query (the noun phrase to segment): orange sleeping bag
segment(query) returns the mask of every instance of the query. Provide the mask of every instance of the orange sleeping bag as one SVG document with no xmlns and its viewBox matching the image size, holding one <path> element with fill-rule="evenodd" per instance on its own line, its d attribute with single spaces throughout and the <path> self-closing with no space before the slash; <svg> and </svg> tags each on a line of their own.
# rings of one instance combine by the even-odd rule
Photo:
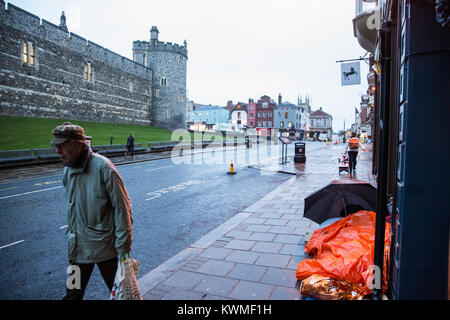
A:
<svg viewBox="0 0 450 320">
<path fill-rule="evenodd" d="M 341 219 L 326 227 L 316 230 L 307 244 L 304 249 L 306 253 L 313 253 L 314 259 L 305 259 L 298 264 L 296 272 L 296 276 L 298 280 L 303 280 L 313 275 L 319 275 L 336 279 L 345 280 L 354 284 L 359 284 L 359 288 L 358 293 L 366 295 L 371 293 L 372 283 L 375 229 L 375 220 L 376 216 L 375 212 L 362 210 Z M 390 224 L 386 222 L 385 231 L 385 245 L 382 288 L 384 292 L 387 287 L 387 266 L 389 261 L 390 240 L 391 236 L 390 231 Z"/>
</svg>

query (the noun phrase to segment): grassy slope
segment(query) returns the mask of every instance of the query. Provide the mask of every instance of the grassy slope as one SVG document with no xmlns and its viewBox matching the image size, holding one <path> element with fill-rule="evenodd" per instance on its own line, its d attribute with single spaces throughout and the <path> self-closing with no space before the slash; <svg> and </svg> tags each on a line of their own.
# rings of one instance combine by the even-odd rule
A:
<svg viewBox="0 0 450 320">
<path fill-rule="evenodd" d="M 52 138 L 51 130 L 66 121 L 82 126 L 85 130 L 85 134 L 92 137 L 92 145 L 97 145 L 110 144 L 110 137 L 113 136 L 113 144 L 125 144 L 128 136 L 133 132 L 135 136 L 135 143 L 144 143 L 154 141 L 170 141 L 172 132 L 169 130 L 158 128 L 136 125 L 103 123 L 71 120 L 6 116 L 0 115 L 0 150 L 11 150 L 37 148 L 46 148 L 51 147 L 50 142 Z"/>
</svg>

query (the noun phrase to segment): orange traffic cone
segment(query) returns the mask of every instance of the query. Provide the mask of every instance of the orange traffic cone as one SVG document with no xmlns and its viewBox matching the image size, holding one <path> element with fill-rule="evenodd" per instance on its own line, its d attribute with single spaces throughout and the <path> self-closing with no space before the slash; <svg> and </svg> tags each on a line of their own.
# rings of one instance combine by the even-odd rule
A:
<svg viewBox="0 0 450 320">
<path fill-rule="evenodd" d="M 232 161 L 231 160 L 229 171 L 228 170 L 227 174 L 236 174 L 236 172 L 234 170 L 234 166 Z"/>
</svg>

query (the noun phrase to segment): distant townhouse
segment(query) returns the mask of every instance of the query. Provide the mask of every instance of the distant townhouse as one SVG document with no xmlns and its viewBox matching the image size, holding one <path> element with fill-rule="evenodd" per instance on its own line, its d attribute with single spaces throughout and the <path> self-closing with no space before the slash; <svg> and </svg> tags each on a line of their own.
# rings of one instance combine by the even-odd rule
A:
<svg viewBox="0 0 450 320">
<path fill-rule="evenodd" d="M 232 109 L 230 113 L 230 122 L 231 124 L 239 126 L 244 130 L 247 128 L 248 118 L 247 109 L 247 105 L 246 103 L 238 102 Z"/>
<path fill-rule="evenodd" d="M 253 99 L 249 99 L 249 101 L 247 105 L 247 133 L 251 135 L 256 135 L 256 124 L 257 126 L 256 117 L 257 113 L 256 112 L 256 105 Z"/>
<path fill-rule="evenodd" d="M 272 136 L 274 133 L 273 120 L 274 122 L 274 110 L 276 106 L 275 101 L 268 96 L 264 94 L 258 101 L 256 105 L 256 134 L 264 136 Z"/>
<path fill-rule="evenodd" d="M 332 140 L 332 121 L 333 119 L 331 115 L 323 111 L 321 106 L 320 109 L 311 113 L 310 116 L 310 123 L 309 138 L 315 139 L 315 141 L 319 140 L 319 135 L 323 133 L 327 135 L 328 140 Z"/>
<path fill-rule="evenodd" d="M 274 111 L 274 128 L 279 130 L 281 136 L 290 137 L 288 138 L 299 140 L 303 138 L 301 134 L 301 121 L 302 111 L 300 107 L 287 101 L 278 104 Z"/>
<path fill-rule="evenodd" d="M 195 131 L 215 131 L 218 126 L 222 123 L 229 123 L 229 111 L 220 106 L 204 105 L 194 103 L 193 110 L 189 112 L 188 121 L 188 129 Z"/>
</svg>

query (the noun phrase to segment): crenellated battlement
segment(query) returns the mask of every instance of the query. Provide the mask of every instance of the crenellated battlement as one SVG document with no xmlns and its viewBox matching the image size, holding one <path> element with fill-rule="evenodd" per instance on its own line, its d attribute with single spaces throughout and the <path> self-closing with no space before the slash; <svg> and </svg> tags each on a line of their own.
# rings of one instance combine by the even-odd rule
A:
<svg viewBox="0 0 450 320">
<path fill-rule="evenodd" d="M 187 48 L 186 46 L 182 46 L 178 44 L 170 42 L 165 42 L 159 41 L 152 43 L 154 42 L 140 41 L 134 41 L 133 44 L 133 50 L 148 51 L 161 51 L 172 52 L 180 54 L 187 58 L 188 58 Z"/>
<path fill-rule="evenodd" d="M 0 0 L 0 36 L 18 43 L 32 43 L 36 46 L 37 63 L 26 65 L 16 62 L 21 60 L 21 46 L 0 46 L 8 72 L 20 74 L 20 77 L 10 77 L 1 90 L 2 98 L 0 105 L 0 113 L 4 114 L 48 117 L 65 115 L 80 120 L 89 120 L 124 123 L 142 123 L 170 129 L 185 127 L 185 117 L 187 97 L 186 88 L 187 42 L 178 43 L 158 41 L 158 28 L 152 25 L 149 41 L 133 41 L 133 59 L 127 58 L 68 30 L 63 14 L 58 24 L 47 21 L 18 7 Z M 21 96 L 19 104 L 17 101 L 17 90 L 29 90 L 26 94 Z M 41 108 L 50 105 L 56 108 Z"/>
<path fill-rule="evenodd" d="M 72 32 L 68 32 L 56 25 L 24 10 L 10 3 L 6 5 L 4 0 L 0 0 L 0 19 L 2 23 L 16 29 L 46 40 L 55 44 L 69 49 L 80 54 L 91 57 L 93 60 L 97 60 L 121 69 L 126 72 L 138 75 L 145 78 L 151 79 L 151 70 L 144 66 L 136 63 L 132 60 L 103 47 Z"/>
</svg>

